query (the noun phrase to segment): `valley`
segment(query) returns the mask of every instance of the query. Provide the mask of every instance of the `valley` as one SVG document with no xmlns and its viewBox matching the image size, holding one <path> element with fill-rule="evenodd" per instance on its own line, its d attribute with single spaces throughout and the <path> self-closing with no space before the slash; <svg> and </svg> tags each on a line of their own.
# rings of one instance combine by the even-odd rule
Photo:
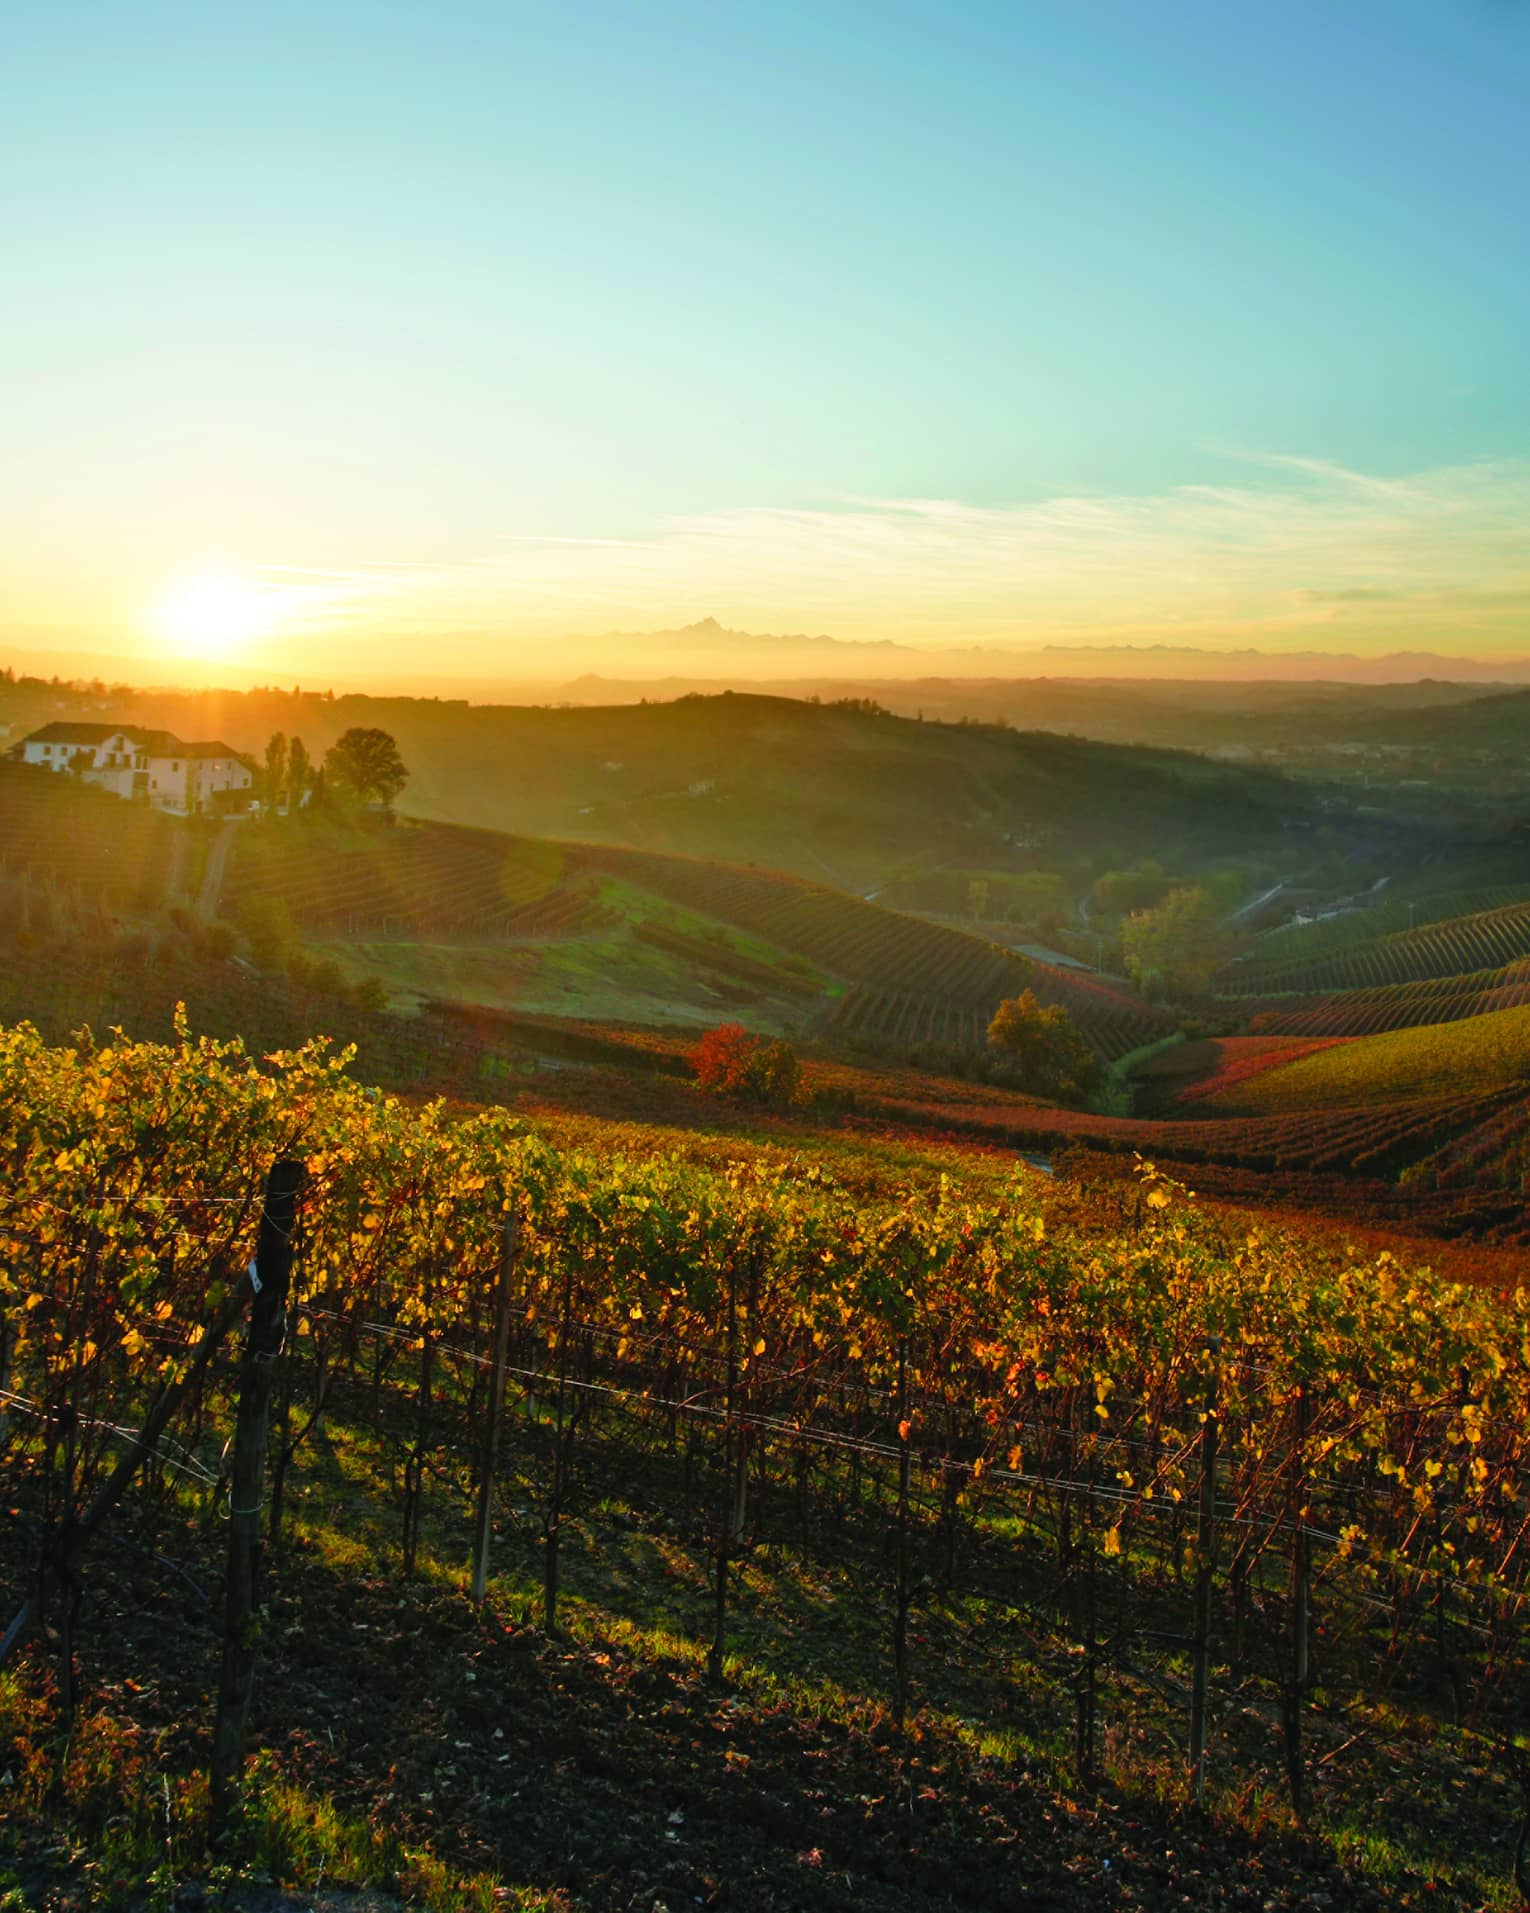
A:
<svg viewBox="0 0 1530 1913">
<path fill-rule="evenodd" d="M 743 1906 L 797 1906 L 803 1872 L 838 1869 L 811 1904 L 870 1906 L 988 1906 L 1012 1843 L 1040 1855 L 1045 1825 L 1072 1828 L 1050 1905 L 1159 1904 L 1166 1854 L 1192 1851 L 1219 1904 L 1501 1905 L 1514 1814 L 1484 1723 L 1506 1732 L 1521 1677 L 1522 1355 L 1530 1164 L 1530 861 L 1500 791 L 1473 783 L 1435 812 L 1182 753 L 726 697 L 584 717 L 527 713 L 558 801 L 508 790 L 502 831 L 470 790 L 460 819 L 329 795 L 232 817 L 167 816 L 48 771 L 0 763 L 0 1117 L 19 1179 L 0 1207 L 14 1266 L 9 1487 L 24 1534 L 44 1538 L 61 1467 L 77 1496 L 105 1478 L 110 1438 L 61 1459 L 34 1438 L 69 1389 L 123 1426 L 149 1411 L 148 1349 L 190 1349 L 212 1269 L 254 1223 L 268 1154 L 299 1150 L 308 1190 L 267 1522 L 285 1653 L 262 1657 L 263 1769 L 283 1777 L 245 1825 L 272 1876 L 312 1886 L 332 1864 L 435 1908 L 627 1906 L 728 1879 Z M 240 1383 L 221 1356 L 164 1469 L 133 1487 L 131 1531 L 176 1572 L 134 1575 L 135 1618 L 93 1577 L 118 1648 L 84 1625 L 52 1650 L 103 1699 L 84 1736 L 154 1736 L 212 1706 L 203 1622 L 169 1590 L 221 1572 L 201 1505 Z M 165 1803 L 127 1757 L 70 1788 L 67 1828 L 29 1780 L 19 1802 L 21 1879 L 57 1882 L 94 1839 L 130 1895 Z M 486 1606 L 463 1602 L 497 1267 L 519 1271 L 507 1338 L 513 1426 L 491 1488 Z M 315 1747 L 299 1721 L 336 1666 L 362 1669 L 375 1639 L 412 1670 Z M 33 1657 L 0 1676 L 0 1718 L 39 1776 L 65 1716 Z M 577 803 L 615 774 L 574 762 L 621 737 L 622 763 L 709 787 Z M 556 1784 L 530 1778 L 546 1745 L 595 1801 L 587 1838 L 559 1846 Z M 532 1819 L 507 1882 L 510 1824 L 468 1772 L 511 1763 Z M 213 1823 L 197 1754 L 166 1797 L 188 1857 Z M 1175 1831 L 1186 1720 L 1212 1778 L 1190 1845 Z M 1472 1806 L 1421 1842 L 1403 1803 L 1436 1784 Z M 872 1802 L 853 1831 L 800 1776 L 805 1761 Z M 1284 1673 L 1309 1600 L 1321 1615 L 1320 1684 Z M 1293 1527 L 1290 1471 L 1321 1440 L 1325 1469 Z M 920 1834 L 879 1808 L 924 1774 Z M 676 1840 L 623 1846 L 618 1824 L 656 1811 Z M 1208 1460 L 1195 1390 L 1225 1389 Z M 514 1261 L 496 1243 L 502 1209 L 527 1232 Z M 1002 1004 L 1037 1047 L 1001 1044 Z M 796 854 L 762 858 L 773 818 Z M 121 1686 L 123 1642 L 148 1689 Z M 430 1754 L 437 1722 L 465 1764 Z"/>
</svg>

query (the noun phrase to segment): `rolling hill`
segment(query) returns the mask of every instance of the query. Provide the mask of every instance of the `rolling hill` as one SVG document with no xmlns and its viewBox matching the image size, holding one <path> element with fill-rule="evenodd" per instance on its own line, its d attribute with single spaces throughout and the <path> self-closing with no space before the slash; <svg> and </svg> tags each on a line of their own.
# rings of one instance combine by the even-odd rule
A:
<svg viewBox="0 0 1530 1913">
<path fill-rule="evenodd" d="M 350 726 L 379 726 L 395 736 L 412 777 L 401 802 L 411 815 L 535 836 L 585 839 L 737 863 L 758 862 L 862 891 L 919 862 L 1029 869 L 1039 854 L 1108 853 L 1117 859 L 1150 854 L 1182 865 L 1215 856 L 1258 854 L 1283 869 L 1304 862 L 1342 826 L 1348 843 L 1392 844 L 1397 835 L 1383 816 L 1365 817 L 1345 798 L 1260 770 L 1174 751 L 1096 743 L 1048 732 L 892 716 L 860 700 L 828 704 L 735 694 L 606 707 L 477 706 L 436 699 L 329 697 L 263 691 L 202 696 L 131 694 L 118 701 L 135 721 L 204 727 L 257 754 L 274 731 L 300 735 L 316 757 Z"/>
<path fill-rule="evenodd" d="M 1207 1108 L 1266 1114 L 1399 1102 L 1411 1098 L 1484 1094 L 1520 1088 L 1530 1098 L 1530 1005 L 1440 1024 L 1426 1025 L 1358 1038 L 1264 1071 L 1205 1101 Z"/>
</svg>

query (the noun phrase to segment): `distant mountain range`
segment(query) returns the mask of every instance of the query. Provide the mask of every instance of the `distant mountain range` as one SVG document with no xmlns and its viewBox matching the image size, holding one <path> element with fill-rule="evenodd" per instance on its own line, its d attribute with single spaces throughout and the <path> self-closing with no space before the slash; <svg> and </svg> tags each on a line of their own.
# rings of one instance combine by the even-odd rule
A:
<svg viewBox="0 0 1530 1913">
<path fill-rule="evenodd" d="M 1374 656 L 1310 650 L 1291 652 L 1156 644 L 921 647 L 890 639 L 852 640 L 821 633 L 757 634 L 734 629 L 709 616 L 688 625 L 645 632 L 619 631 L 505 645 L 505 664 L 427 673 L 343 668 L 334 672 L 254 662 L 213 666 L 97 653 L 38 650 L 23 637 L 12 648 L 0 628 L 0 663 L 29 674 L 246 687 L 293 678 L 342 690 L 471 698 L 477 701 L 533 701 L 552 697 L 583 703 L 700 690 L 801 690 L 806 685 L 911 685 L 924 679 L 970 687 L 1040 680 L 1249 684 L 1460 685 L 1507 688 L 1530 684 L 1530 657 L 1485 659 L 1405 650 Z M 422 648 L 449 658 L 458 642 L 441 637 Z"/>
<path fill-rule="evenodd" d="M 759 684 L 832 672 L 836 677 L 915 678 L 1045 678 L 1211 679 L 1223 681 L 1388 683 L 1438 680 L 1490 685 L 1530 683 L 1530 657 L 1485 660 L 1403 650 L 1376 657 L 1308 650 L 1294 653 L 1167 645 L 915 646 L 892 640 L 845 640 L 825 634 L 758 634 L 732 629 L 710 616 L 687 626 L 641 633 L 616 631 L 561 642 L 559 651 L 592 667 L 583 676 L 615 675 L 627 680 L 704 679 L 717 685 L 741 682 L 740 673 Z"/>
</svg>

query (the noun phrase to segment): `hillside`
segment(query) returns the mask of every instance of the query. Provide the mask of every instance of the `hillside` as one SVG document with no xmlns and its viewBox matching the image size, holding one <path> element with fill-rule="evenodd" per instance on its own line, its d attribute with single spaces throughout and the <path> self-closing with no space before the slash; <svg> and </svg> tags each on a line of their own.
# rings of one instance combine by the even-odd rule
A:
<svg viewBox="0 0 1530 1913">
<path fill-rule="evenodd" d="M 1264 1113 L 1290 1112 L 1395 1102 L 1415 1097 L 1456 1096 L 1518 1090 L 1530 1098 L 1530 1009 L 1528 1005 L 1440 1024 L 1426 1025 L 1357 1038 L 1254 1075 L 1205 1100 L 1207 1108 Z"/>
<path fill-rule="evenodd" d="M 350 970 L 377 977 L 402 999 L 455 998 L 501 1007 L 608 1018 L 693 1023 L 736 1013 L 758 1027 L 819 1030 L 828 1024 L 857 1039 L 981 1050 L 991 1015 L 1001 1000 L 1029 986 L 1043 1001 L 1062 1003 L 1099 1054 L 1111 1060 L 1173 1028 L 1170 1018 L 1125 988 L 1017 955 L 979 936 L 898 912 L 788 873 L 593 845 L 504 836 L 433 825 L 378 831 L 285 821 L 240 826 L 229 860 L 222 904 L 237 922 L 258 899 L 277 904 Z"/>
<path fill-rule="evenodd" d="M 43 919 L 150 911 L 177 899 L 195 870 L 199 840 L 179 820 L 130 804 L 89 785 L 0 759 L 0 873 L 17 893 L 13 908 Z"/>
<path fill-rule="evenodd" d="M 1254 1012 L 1249 1027 L 1255 1034 L 1329 1037 L 1369 1035 L 1424 1024 L 1445 1023 L 1530 1003 L 1530 959 L 1519 959 L 1500 968 L 1452 975 L 1444 978 L 1320 994 L 1298 999 L 1277 998 L 1273 1007 Z"/>
<path fill-rule="evenodd" d="M 1521 901 L 1453 916 L 1341 948 L 1336 953 L 1262 964 L 1239 964 L 1219 975 L 1216 987 L 1228 995 L 1347 991 L 1441 980 L 1509 966 L 1530 955 L 1530 902 Z"/>
<path fill-rule="evenodd" d="M 1522 759 L 1527 728 L 1530 724 L 1530 689 L 1506 689 L 1460 701 L 1443 702 L 1415 710 L 1396 711 L 1374 719 L 1367 729 L 1377 740 L 1403 745 L 1444 749 L 1509 752 Z"/>
<path fill-rule="evenodd" d="M 1346 801 L 1289 782 L 1274 772 L 1211 762 L 1188 753 L 1096 743 L 1050 733 L 891 716 L 860 704 L 814 704 L 777 697 L 732 694 L 598 708 L 493 707 L 431 699 L 296 696 L 254 692 L 196 697 L 138 692 L 110 702 L 138 721 L 195 727 L 258 754 L 273 731 L 300 735 L 316 757 L 350 726 L 376 726 L 393 733 L 412 775 L 402 805 L 414 815 L 528 835 L 587 839 L 739 863 L 758 862 L 862 890 L 920 859 L 1027 869 L 1037 857 L 1098 850 L 1184 862 L 1223 855 L 1266 855 L 1283 865 L 1309 860 L 1343 818 L 1351 832 L 1380 844 L 1394 839 L 1383 818 L 1363 819 Z"/>
</svg>

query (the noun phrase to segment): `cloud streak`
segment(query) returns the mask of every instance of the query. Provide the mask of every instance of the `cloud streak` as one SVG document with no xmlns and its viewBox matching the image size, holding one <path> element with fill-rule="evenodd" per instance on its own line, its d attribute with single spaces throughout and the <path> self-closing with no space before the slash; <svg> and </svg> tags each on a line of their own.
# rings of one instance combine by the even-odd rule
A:
<svg viewBox="0 0 1530 1913">
<path fill-rule="evenodd" d="M 829 631 L 844 638 L 892 637 L 925 645 L 1148 641 L 1308 644 L 1330 629 L 1332 643 L 1450 643 L 1461 652 L 1530 646 L 1530 463 L 1486 460 L 1395 477 L 1375 477 L 1314 458 L 1237 453 L 1261 477 L 1236 484 L 1193 484 L 1155 495 L 1067 495 L 1005 508 L 941 498 L 836 498 L 814 508 L 748 506 L 674 519 L 641 538 L 507 536 L 499 549 L 454 563 L 349 567 L 312 581 L 314 624 L 482 633 L 485 641 L 607 629 L 669 627 L 712 612 L 738 629 Z"/>
</svg>

